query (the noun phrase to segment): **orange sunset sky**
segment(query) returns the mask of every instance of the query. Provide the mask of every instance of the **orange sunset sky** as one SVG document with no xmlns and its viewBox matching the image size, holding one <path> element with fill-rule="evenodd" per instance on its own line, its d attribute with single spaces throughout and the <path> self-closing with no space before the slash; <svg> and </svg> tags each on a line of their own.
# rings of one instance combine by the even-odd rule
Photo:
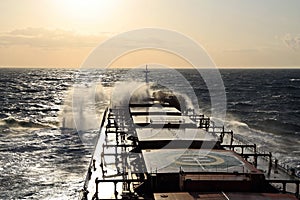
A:
<svg viewBox="0 0 300 200">
<path fill-rule="evenodd" d="M 294 0 L 283 1 L 279 0 L 181 0 L 175 1 L 169 0 L 26 0 L 0 0 L 1 9 L 0 26 L 0 67 L 79 67 L 93 49 L 102 42 L 117 34 L 139 28 L 152 27 L 174 30 L 191 38 L 203 46 L 214 61 L 218 67 L 263 67 L 296 68 L 300 66 L 300 0 Z M 128 66 L 148 62 L 165 63 L 179 67 L 184 67 L 188 65 L 185 61 L 169 53 L 156 51 L 142 51 L 126 55 L 115 62 L 116 66 Z"/>
</svg>

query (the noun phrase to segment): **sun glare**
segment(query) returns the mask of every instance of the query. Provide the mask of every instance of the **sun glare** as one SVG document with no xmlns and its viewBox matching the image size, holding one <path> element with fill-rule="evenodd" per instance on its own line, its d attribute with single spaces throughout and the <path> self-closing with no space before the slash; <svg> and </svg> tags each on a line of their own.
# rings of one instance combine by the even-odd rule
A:
<svg viewBox="0 0 300 200">
<path fill-rule="evenodd" d="M 63 13 L 65 15 L 71 18 L 78 20 L 85 20 L 94 19 L 98 17 L 105 17 L 105 16 L 113 7 L 115 3 L 115 0 L 58 0 L 57 2 Z"/>
</svg>

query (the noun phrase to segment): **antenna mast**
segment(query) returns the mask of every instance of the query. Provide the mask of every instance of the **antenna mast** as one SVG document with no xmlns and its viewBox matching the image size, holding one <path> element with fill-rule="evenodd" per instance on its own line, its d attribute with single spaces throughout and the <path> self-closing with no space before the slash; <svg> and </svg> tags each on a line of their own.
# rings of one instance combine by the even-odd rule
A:
<svg viewBox="0 0 300 200">
<path fill-rule="evenodd" d="M 149 82 L 148 77 L 149 69 L 148 71 L 148 66 L 146 64 L 145 77 L 146 84 L 150 83 Z"/>
<path fill-rule="evenodd" d="M 146 64 L 146 70 L 143 72 L 145 72 L 145 76 L 146 88 L 147 95 L 150 96 L 149 87 L 149 82 L 148 75 L 150 71 L 149 72 L 148 67 Z"/>
</svg>

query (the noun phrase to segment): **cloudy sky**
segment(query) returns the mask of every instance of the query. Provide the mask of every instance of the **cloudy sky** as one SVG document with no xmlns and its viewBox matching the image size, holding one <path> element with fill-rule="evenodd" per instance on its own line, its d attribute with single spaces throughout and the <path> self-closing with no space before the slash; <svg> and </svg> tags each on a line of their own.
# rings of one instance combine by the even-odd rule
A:
<svg viewBox="0 0 300 200">
<path fill-rule="evenodd" d="M 203 46 L 218 67 L 300 67 L 300 0 L 294 0 L 180 0 L 176 1 L 170 0 L 80 0 L 0 0 L 1 11 L 0 24 L 0 66 L 69 67 L 79 67 L 88 56 L 92 50 L 102 42 L 114 36 L 130 30 L 151 27 L 173 30 L 193 39 Z M 184 66 L 188 63 L 166 52 L 141 50 L 130 55 L 125 55 L 115 62 L 120 66 L 136 65 L 145 62 L 165 63 L 171 65 Z"/>
</svg>

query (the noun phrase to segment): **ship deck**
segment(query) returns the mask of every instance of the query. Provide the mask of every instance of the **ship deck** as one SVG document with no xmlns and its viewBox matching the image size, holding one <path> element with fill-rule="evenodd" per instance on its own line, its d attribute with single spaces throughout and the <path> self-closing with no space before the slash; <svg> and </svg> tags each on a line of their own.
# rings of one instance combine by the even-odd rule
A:
<svg viewBox="0 0 300 200">
<path fill-rule="evenodd" d="M 181 170 L 186 173 L 191 172 L 197 172 L 200 178 L 202 177 L 208 179 L 201 174 L 209 173 L 210 178 L 212 179 L 216 176 L 226 178 L 224 175 L 218 176 L 219 173 L 227 173 L 242 174 L 246 173 L 257 174 L 262 174 L 262 172 L 258 170 L 247 162 L 241 157 L 232 151 L 222 150 L 188 149 L 166 149 L 152 150 L 142 150 L 143 157 L 145 161 L 148 174 L 149 173 L 177 173 Z M 237 177 L 235 174 L 234 176 L 230 176 L 230 178 Z M 212 172 L 217 174 L 213 176 Z"/>
<path fill-rule="evenodd" d="M 222 192 L 216 193 L 199 193 L 195 192 L 191 193 L 185 192 L 179 192 L 177 193 L 155 193 L 154 195 L 154 199 L 157 200 L 209 200 L 239 200 L 243 199 L 248 200 L 295 200 L 295 198 L 293 195 L 281 194 L 260 193 L 226 193 Z"/>
<path fill-rule="evenodd" d="M 261 199 L 296 200 L 295 196 L 286 194 L 274 193 L 275 189 L 265 179 L 264 173 L 246 160 L 234 150 L 221 148 L 219 135 L 214 132 L 209 132 L 206 126 L 201 127 L 201 123 L 197 124 L 196 116 L 194 119 L 187 115 L 182 115 L 179 110 L 169 105 L 159 106 L 150 101 L 144 104 L 140 103 L 131 104 L 128 115 L 128 110 L 119 109 L 111 109 L 105 114 L 93 156 L 89 168 L 84 190 L 84 199 L 146 199 L 150 200 L 171 199 L 205 199 L 216 200 Z"/>
<path fill-rule="evenodd" d="M 170 115 L 181 115 L 181 112 L 176 108 L 174 107 L 153 106 L 149 107 L 130 107 L 130 112 L 133 116 L 136 115 Z"/>
<path fill-rule="evenodd" d="M 198 148 L 196 149 L 203 148 L 213 148 L 219 142 L 217 137 L 211 134 L 207 134 L 206 130 L 201 129 L 189 128 L 137 128 L 136 133 L 139 140 L 139 144 L 142 149 L 179 149 Z"/>
</svg>

